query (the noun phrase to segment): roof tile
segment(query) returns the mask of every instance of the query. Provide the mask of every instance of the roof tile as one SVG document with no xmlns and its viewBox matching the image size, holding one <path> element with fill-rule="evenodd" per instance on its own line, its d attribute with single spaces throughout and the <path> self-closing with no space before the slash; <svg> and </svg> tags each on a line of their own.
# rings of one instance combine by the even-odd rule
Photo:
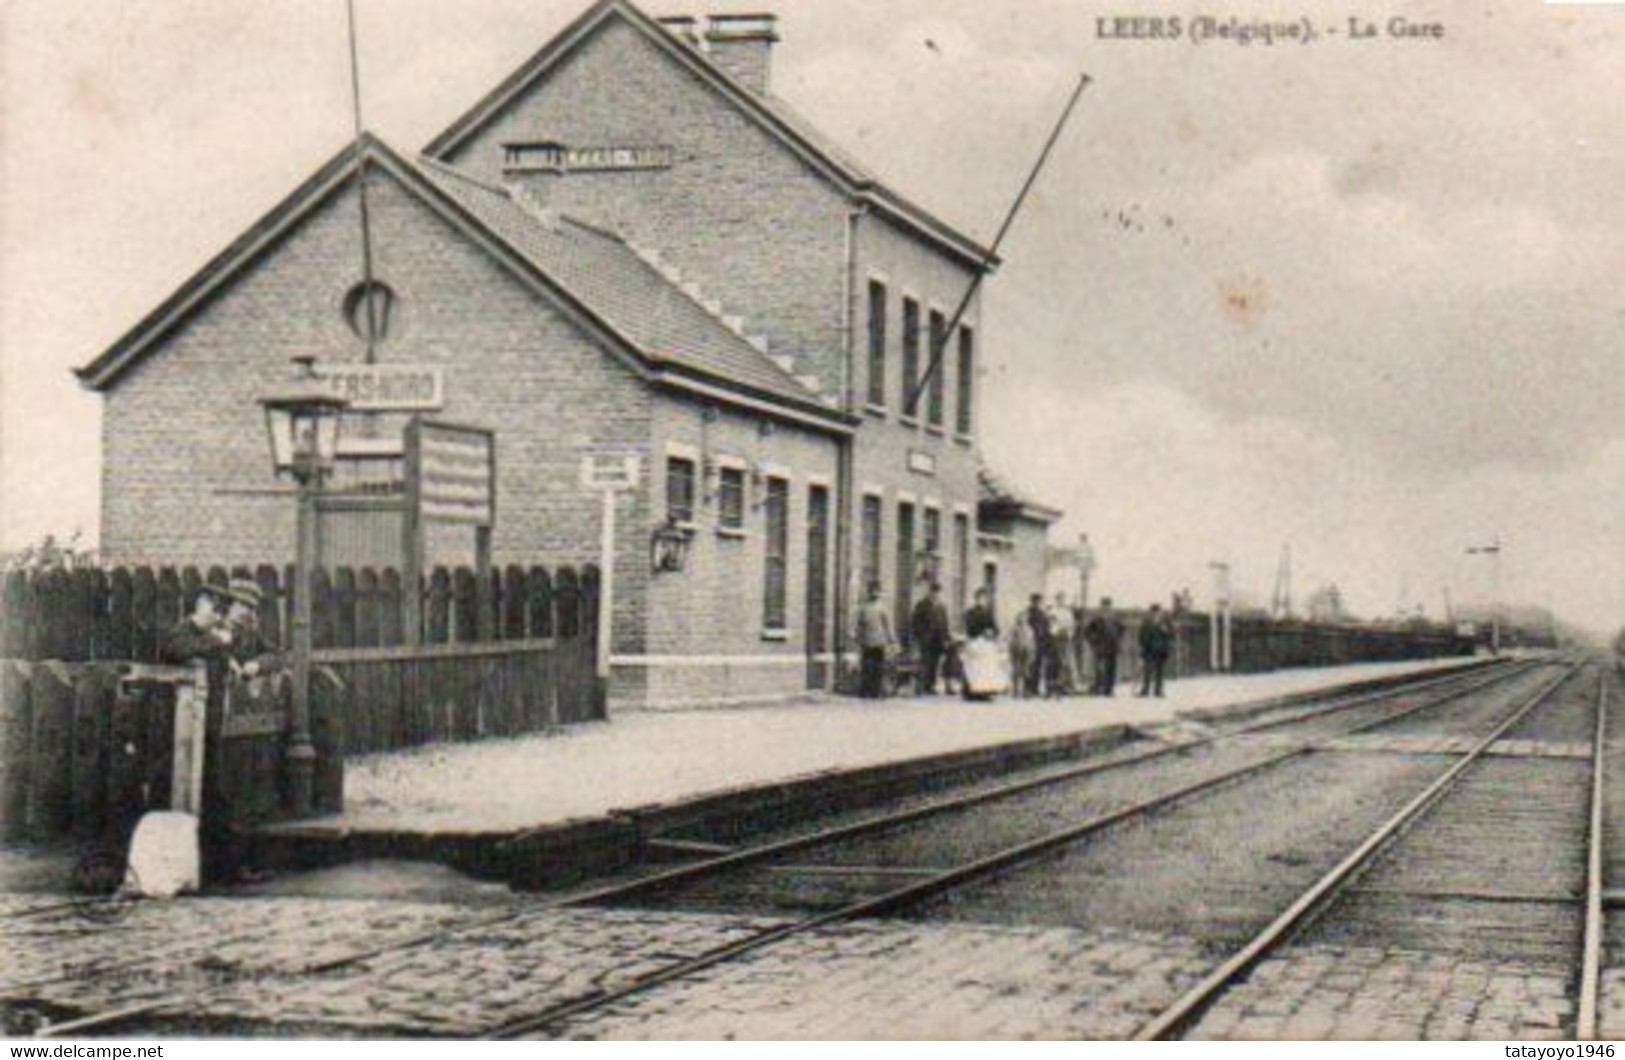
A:
<svg viewBox="0 0 1625 1060">
<path fill-rule="evenodd" d="M 615 234 L 565 215 L 547 212 L 508 189 L 484 183 L 435 160 L 423 159 L 417 165 L 423 176 L 548 278 L 559 285 L 623 337 L 650 363 L 670 365 L 801 405 L 828 407 L 820 395 L 744 336 L 738 328 L 672 281 L 660 268 Z"/>
</svg>

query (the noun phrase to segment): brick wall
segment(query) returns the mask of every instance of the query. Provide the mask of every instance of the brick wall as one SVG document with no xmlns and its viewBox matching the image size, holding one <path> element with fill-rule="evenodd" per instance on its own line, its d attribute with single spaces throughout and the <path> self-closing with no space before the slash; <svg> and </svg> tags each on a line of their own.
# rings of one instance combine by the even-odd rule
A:
<svg viewBox="0 0 1625 1060">
<path fill-rule="evenodd" d="M 1032 593 L 1046 593 L 1048 528 L 1040 522 L 1017 519 L 992 524 L 987 529 L 1002 539 L 997 546 L 981 548 L 978 565 L 993 561 L 998 567 L 996 612 L 1002 626 L 1026 605 Z M 1075 598 L 1075 589 L 1068 592 L 1069 599 Z"/>
<path fill-rule="evenodd" d="M 866 416 L 855 446 L 854 485 L 876 487 L 884 499 L 884 567 L 888 595 L 895 585 L 896 515 L 900 499 L 941 504 L 945 543 L 950 543 L 954 511 L 976 512 L 978 459 L 974 440 L 954 437 L 959 370 L 953 341 L 944 365 L 945 429 L 939 434 L 919 425 L 902 425 L 901 297 L 911 293 L 921 302 L 922 350 L 928 350 L 930 309 L 949 317 L 973 276 L 969 267 L 890 219 L 870 213 L 852 221 L 852 205 L 841 193 L 707 85 L 621 21 L 613 19 L 450 156 L 451 161 L 491 179 L 502 179 L 503 143 L 554 140 L 570 146 L 672 145 L 678 162 L 668 170 L 540 177 L 538 192 L 560 209 L 600 221 L 643 247 L 653 248 L 780 353 L 790 353 L 830 391 L 850 390 L 861 409 L 867 370 L 866 287 L 871 275 L 885 279 L 890 293 L 888 412 Z M 848 612 L 860 598 L 854 532 L 848 574 Z M 930 454 L 937 470 L 928 476 L 908 468 L 911 449 Z M 979 304 L 973 303 L 964 320 L 977 334 L 977 364 L 982 364 Z M 848 364 L 848 331 L 855 363 Z"/>
<path fill-rule="evenodd" d="M 248 493 L 275 488 L 257 397 L 291 378 L 290 356 L 316 352 L 324 362 L 360 361 L 364 348 L 340 316 L 340 300 L 358 277 L 356 201 L 348 189 L 334 196 L 155 349 L 105 396 L 102 550 L 109 563 L 250 563 L 292 555 L 291 501 Z M 493 543 L 495 562 L 596 562 L 600 506 L 579 488 L 579 456 L 587 445 L 639 453 L 648 449 L 651 393 L 542 299 L 529 292 L 460 233 L 386 176 L 373 177 L 370 200 L 375 234 L 375 275 L 395 289 L 398 299 L 390 337 L 378 347 L 379 361 L 442 365 L 446 376 L 445 419 L 493 428 L 498 435 L 499 522 Z M 640 494 L 622 499 L 616 642 L 638 646 L 645 633 L 637 600 L 647 583 L 647 500 Z M 400 417 L 383 417 L 377 425 L 381 436 L 398 436 Z"/>
<path fill-rule="evenodd" d="M 921 307 L 921 370 L 929 357 L 929 313 L 934 307 L 949 318 L 971 279 L 970 271 L 883 217 L 865 216 L 857 226 L 853 318 L 857 337 L 853 378 L 857 406 L 865 410 L 855 452 L 855 484 L 860 497 L 868 491 L 882 497 L 882 579 L 888 601 L 895 598 L 899 502 L 908 500 L 916 505 L 915 541 L 923 537 L 923 508 L 935 504 L 942 513 L 944 564 L 953 563 L 953 517 L 956 512 L 969 514 L 974 522 L 978 493 L 978 456 L 973 439 L 958 437 L 954 431 L 958 374 L 953 339 L 946 359 L 944 428 L 939 431 L 928 426 L 925 400 L 914 423 L 902 418 L 904 402 L 902 301 L 905 296 L 916 298 Z M 879 411 L 866 406 L 868 371 L 868 283 L 879 279 L 887 287 L 886 405 Z M 851 611 L 863 597 L 858 562 L 850 570 Z M 910 468 L 910 452 L 925 456 L 936 468 L 932 475 Z M 973 303 L 963 321 L 979 334 L 979 303 Z M 942 570 L 944 585 L 950 583 L 948 566 Z"/>
<path fill-rule="evenodd" d="M 814 481 L 830 487 L 832 507 L 837 470 L 837 444 L 831 436 L 783 423 L 770 424 L 755 415 L 705 405 L 677 397 L 656 403 L 649 462 L 656 513 L 665 512 L 665 465 L 668 454 L 695 458 L 701 472 L 686 570 L 653 576 L 648 598 L 652 616 L 647 651 L 652 659 L 628 660 L 616 673 L 639 667 L 647 671 L 649 703 L 662 704 L 795 692 L 806 688 L 808 553 L 808 494 Z M 785 477 L 789 484 L 786 626 L 781 637 L 764 631 L 765 569 L 765 511 L 762 503 L 766 474 Z M 716 464 L 735 463 L 745 469 L 747 486 L 743 532 L 736 534 L 720 528 L 718 499 L 706 491 L 706 460 Z M 833 594 L 833 528 L 828 544 L 826 605 Z M 662 657 L 689 656 L 681 664 Z"/>
<path fill-rule="evenodd" d="M 847 204 L 844 197 L 715 91 L 620 19 L 612 19 L 447 160 L 489 179 L 502 179 L 503 143 L 556 140 L 572 147 L 665 145 L 673 147 L 677 161 L 669 170 L 571 174 L 547 180 L 544 195 L 562 211 L 603 223 L 637 245 L 655 248 L 729 313 L 744 318 L 748 333 L 765 336 L 774 351 L 796 357 L 798 371 L 817 376 L 828 391 L 839 391 L 844 363 L 843 308 Z"/>
</svg>

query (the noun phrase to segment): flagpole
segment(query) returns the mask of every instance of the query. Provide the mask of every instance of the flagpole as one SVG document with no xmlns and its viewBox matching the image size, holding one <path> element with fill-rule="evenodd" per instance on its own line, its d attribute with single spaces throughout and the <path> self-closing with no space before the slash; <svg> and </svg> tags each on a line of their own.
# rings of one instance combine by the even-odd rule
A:
<svg viewBox="0 0 1625 1060">
<path fill-rule="evenodd" d="M 357 169 L 356 175 L 359 204 L 363 285 L 362 289 L 366 324 L 366 363 L 374 364 L 377 327 L 374 282 L 371 225 L 364 153 L 364 130 L 355 0 L 346 0 L 350 65 L 354 147 Z"/>
<path fill-rule="evenodd" d="M 931 356 L 923 374 L 907 393 L 903 411 L 906 416 L 916 416 L 920 399 L 939 367 L 949 340 L 974 298 L 998 253 L 999 248 L 1048 160 L 1082 94 L 1092 81 L 1089 75 L 1081 74 L 1077 85 L 1000 228 L 953 314 L 939 335 L 933 336 Z"/>
</svg>

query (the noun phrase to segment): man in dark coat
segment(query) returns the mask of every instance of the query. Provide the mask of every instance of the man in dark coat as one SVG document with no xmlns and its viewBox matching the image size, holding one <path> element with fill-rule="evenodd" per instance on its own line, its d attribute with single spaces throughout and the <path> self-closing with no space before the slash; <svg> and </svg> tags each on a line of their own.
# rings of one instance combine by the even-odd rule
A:
<svg viewBox="0 0 1625 1060">
<path fill-rule="evenodd" d="M 948 649 L 951 632 L 947 610 L 941 598 L 941 585 L 932 582 L 927 595 L 917 603 L 912 614 L 910 626 L 914 645 L 919 657 L 920 666 L 917 681 L 917 692 L 922 695 L 935 694 L 938 676 L 945 655 Z"/>
<path fill-rule="evenodd" d="M 202 801 L 199 830 L 204 883 L 219 883 L 242 875 L 247 849 L 229 819 L 223 755 L 225 721 L 233 691 L 243 691 L 242 678 L 266 674 L 278 666 L 278 658 L 266 651 L 256 623 L 261 590 L 251 582 L 236 579 L 227 586 L 207 585 L 201 588 L 191 611 L 168 635 L 163 652 L 171 662 L 204 665 L 206 676 Z"/>
<path fill-rule="evenodd" d="M 1026 677 L 1026 694 L 1031 697 L 1040 696 L 1042 679 L 1049 669 L 1049 654 L 1053 647 L 1051 623 L 1041 594 L 1035 593 L 1030 596 L 1029 605 L 1023 615 L 1023 619 L 1032 631 L 1036 654 L 1033 665 L 1029 668 Z"/>
<path fill-rule="evenodd" d="M 178 664 L 201 663 L 206 667 L 209 699 L 215 700 L 224 694 L 225 680 L 231 669 L 233 640 L 231 627 L 221 608 L 230 601 L 223 586 L 207 585 L 199 591 L 192 610 L 169 633 L 163 645 L 163 654 L 166 660 Z"/>
<path fill-rule="evenodd" d="M 1100 609 L 1086 626 L 1086 639 L 1094 656 L 1094 677 L 1091 695 L 1110 697 L 1115 693 L 1117 658 L 1124 632 L 1124 626 L 1114 613 L 1111 597 L 1102 597 Z"/>
<path fill-rule="evenodd" d="M 1142 681 L 1138 696 L 1145 697 L 1152 695 L 1161 698 L 1164 694 L 1164 676 L 1167 661 L 1171 653 L 1173 641 L 1173 631 L 1167 616 L 1162 610 L 1161 605 L 1153 603 L 1139 630 L 1139 643 L 1142 660 Z"/>
</svg>

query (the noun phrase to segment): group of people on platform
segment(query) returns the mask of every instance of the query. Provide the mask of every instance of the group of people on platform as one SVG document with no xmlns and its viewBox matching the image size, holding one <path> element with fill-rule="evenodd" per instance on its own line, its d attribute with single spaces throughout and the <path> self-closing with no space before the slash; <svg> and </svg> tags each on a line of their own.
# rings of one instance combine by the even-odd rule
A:
<svg viewBox="0 0 1625 1060">
<path fill-rule="evenodd" d="M 1089 668 L 1088 696 L 1114 696 L 1119 659 L 1128 630 L 1107 596 L 1095 612 L 1069 604 L 1063 592 L 1048 603 L 1036 592 L 1002 636 L 986 589 L 977 589 L 973 604 L 963 615 L 962 635 L 955 635 L 939 584 L 933 584 L 911 612 L 908 632 L 913 650 L 915 692 L 922 695 L 957 692 L 969 700 L 986 700 L 1006 691 L 1016 698 L 1055 698 L 1080 694 Z M 860 652 L 859 695 L 869 699 L 887 696 L 893 667 L 902 650 L 881 585 L 873 583 L 858 613 L 857 642 Z M 1163 697 L 1167 663 L 1172 654 L 1175 636 L 1172 621 L 1160 604 L 1152 604 L 1138 625 L 1137 637 L 1142 667 L 1139 696 Z"/>
</svg>

